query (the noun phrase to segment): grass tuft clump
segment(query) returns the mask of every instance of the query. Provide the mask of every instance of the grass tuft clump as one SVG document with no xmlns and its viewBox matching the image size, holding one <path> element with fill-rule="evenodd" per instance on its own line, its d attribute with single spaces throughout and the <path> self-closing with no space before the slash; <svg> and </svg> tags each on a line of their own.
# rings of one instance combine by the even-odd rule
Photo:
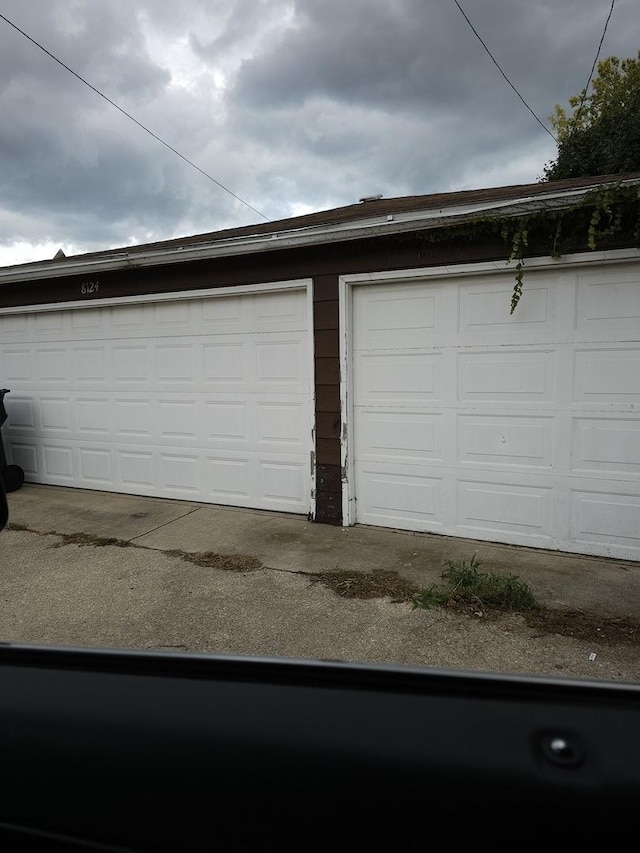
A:
<svg viewBox="0 0 640 853">
<path fill-rule="evenodd" d="M 451 607 L 459 609 L 492 610 L 519 612 L 537 610 L 539 606 L 528 585 L 515 575 L 500 575 L 479 570 L 480 564 L 474 554 L 469 561 L 463 560 L 448 560 L 441 575 L 445 585 L 432 585 L 421 590 L 412 598 L 413 607 L 427 609 L 438 606 Z"/>
</svg>

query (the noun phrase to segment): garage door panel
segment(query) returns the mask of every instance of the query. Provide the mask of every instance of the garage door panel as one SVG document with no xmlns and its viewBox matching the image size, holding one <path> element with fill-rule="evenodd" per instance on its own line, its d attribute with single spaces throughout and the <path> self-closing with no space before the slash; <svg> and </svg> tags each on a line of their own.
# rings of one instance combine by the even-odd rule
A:
<svg viewBox="0 0 640 853">
<path fill-rule="evenodd" d="M 420 472 L 410 466 L 393 470 L 386 469 L 380 465 L 369 466 L 365 464 L 360 467 L 357 481 L 358 495 L 358 520 L 363 523 L 393 527 L 404 529 L 438 532 L 443 529 L 442 513 L 443 509 L 443 478 L 436 472 Z"/>
<path fill-rule="evenodd" d="M 3 372 L 6 377 L 7 384 L 13 384 L 30 385 L 34 380 L 34 373 L 33 366 L 34 354 L 26 349 L 15 349 L 3 353 Z"/>
<path fill-rule="evenodd" d="M 117 483 L 124 487 L 124 491 L 136 493 L 140 490 L 147 495 L 156 492 L 154 453 L 150 450 L 145 450 L 135 447 L 118 446 L 116 450 L 118 476 Z"/>
<path fill-rule="evenodd" d="M 521 299 L 516 315 L 510 314 L 510 303 L 513 287 L 513 280 L 482 279 L 460 284 L 459 333 L 467 343 L 494 342 L 498 336 L 501 342 L 518 345 L 528 338 L 534 337 L 536 342 L 557 340 L 555 305 L 555 294 L 557 286 L 557 276 L 542 279 L 538 279 L 526 288 L 526 298 Z"/>
<path fill-rule="evenodd" d="M 555 395 L 555 352 L 546 350 L 516 351 L 506 347 L 500 351 L 461 353 L 458 357 L 458 400 L 463 401 L 521 401 L 552 402 Z"/>
<path fill-rule="evenodd" d="M 456 333 L 450 316 L 443 313 L 444 288 L 442 284 L 423 283 L 394 286 L 383 285 L 373 290 L 356 292 L 354 316 L 354 344 L 356 349 L 390 349 L 409 346 L 417 348 L 434 345 L 434 336 Z"/>
<path fill-rule="evenodd" d="M 12 442 L 7 449 L 9 462 L 19 465 L 24 471 L 26 477 L 31 477 L 35 478 L 40 476 L 42 468 L 40 460 L 39 447 L 34 440 L 31 442 L 22 440 Z"/>
<path fill-rule="evenodd" d="M 74 383 L 81 386 L 85 385 L 93 388 L 105 385 L 111 377 L 108 371 L 109 360 L 104 345 L 94 346 L 71 346 L 71 378 Z M 122 361 L 123 371 L 126 370 L 126 360 L 123 353 Z"/>
<path fill-rule="evenodd" d="M 149 383 L 154 384 L 154 375 L 151 370 L 151 361 L 148 347 L 142 345 L 120 344 L 114 344 L 106 350 L 101 361 L 104 381 L 108 379 L 107 363 L 111 361 L 113 381 L 116 387 L 125 387 L 138 386 Z"/>
<path fill-rule="evenodd" d="M 193 345 L 189 343 L 176 343 L 174 344 L 158 344 L 154 347 L 155 365 L 155 376 L 159 384 L 172 383 L 178 383 L 182 389 L 197 385 L 198 378 L 195 374 L 195 358 Z"/>
<path fill-rule="evenodd" d="M 162 444 L 166 443 L 166 439 L 198 439 L 198 405 L 195 399 L 186 399 L 175 400 L 159 399 L 156 404 L 157 416 L 157 432 Z"/>
<path fill-rule="evenodd" d="M 361 408 L 356 412 L 356 433 L 358 437 L 358 459 L 383 462 L 393 458 L 403 464 L 419 464 L 427 461 L 442 462 L 442 415 L 405 410 L 398 412 Z"/>
<path fill-rule="evenodd" d="M 113 433 L 114 411 L 115 400 L 102 397 L 77 397 L 75 405 L 75 412 L 77 416 L 77 427 L 80 437 L 95 436 L 107 438 Z"/>
<path fill-rule="evenodd" d="M 104 333 L 108 315 L 104 309 L 96 308 L 79 311 L 76 311 L 71 314 L 71 328 L 74 335 L 85 332 L 91 333 L 92 337 L 97 333 Z"/>
<path fill-rule="evenodd" d="M 68 444 L 56 444 L 46 441 L 42 445 L 44 464 L 44 474 L 54 482 L 60 482 L 64 481 L 73 482 L 75 474 L 73 460 L 73 447 Z"/>
<path fill-rule="evenodd" d="M 136 438 L 152 442 L 153 437 L 154 413 L 150 395 L 142 397 L 123 397 L 117 396 L 108 402 L 115 415 L 115 432 L 117 437 L 126 441 Z"/>
<path fill-rule="evenodd" d="M 152 304 L 149 308 L 153 315 L 153 325 L 159 331 L 165 329 L 171 334 L 177 334 L 188 335 L 193 321 L 194 303 L 187 301 L 171 301 Z"/>
<path fill-rule="evenodd" d="M 304 300 L 293 298 L 291 293 L 285 292 L 271 292 L 247 300 L 247 307 L 251 313 L 250 321 L 251 327 L 262 331 L 270 329 L 279 332 L 283 330 L 300 330 L 306 328 L 306 313 L 307 307 Z"/>
<path fill-rule="evenodd" d="M 116 484 L 113 474 L 115 468 L 113 452 L 111 448 L 91 447 L 80 447 L 78 451 L 79 457 L 79 474 L 81 481 L 91 488 L 97 485 L 110 488 L 114 488 Z"/>
<path fill-rule="evenodd" d="M 49 385 L 52 384 L 58 384 L 67 385 L 69 376 L 69 354 L 66 347 L 48 347 L 36 349 L 36 372 L 35 379 L 40 383 Z"/>
<path fill-rule="evenodd" d="M 44 397 L 40 397 L 41 429 L 43 434 L 71 433 L 71 423 L 72 407 L 71 402 L 68 397 Z"/>
<path fill-rule="evenodd" d="M 197 497 L 201 490 L 199 482 L 199 461 L 198 454 L 178 453 L 174 450 L 160 450 L 158 454 L 159 458 L 159 485 L 162 491 L 180 492 L 193 498 Z"/>
<path fill-rule="evenodd" d="M 47 334 L 58 333 L 63 331 L 65 327 L 65 314 L 61 311 L 49 311 L 41 313 L 35 315 L 35 324 L 36 332 L 41 332 Z"/>
<path fill-rule="evenodd" d="M 633 337 L 637 337 L 637 330 L 640 323 L 640 275 L 639 271 L 627 272 L 618 269 L 602 273 L 582 273 L 578 274 L 577 295 L 576 328 L 579 339 L 598 340 L 609 340 L 630 333 Z"/>
<path fill-rule="evenodd" d="M 25 314 L 19 314 L 15 315 L 8 315 L 0 316 L 0 340 L 6 343 L 17 342 L 19 343 L 27 337 L 29 326 L 29 321 L 33 318 Z"/>
<path fill-rule="evenodd" d="M 247 303 L 240 296 L 226 296 L 204 301 L 196 306 L 195 310 L 206 333 L 223 333 L 231 331 L 242 331 L 242 306 Z"/>
<path fill-rule="evenodd" d="M 278 446 L 285 447 L 290 451 L 302 450 L 306 439 L 306 407 L 303 401 L 293 400 L 289 402 L 278 402 L 256 401 L 255 406 L 256 413 L 255 422 L 257 429 L 257 443 L 262 448 L 270 448 L 274 451 Z"/>
<path fill-rule="evenodd" d="M 535 417 L 531 416 L 460 414 L 457 421 L 458 447 L 458 462 L 465 466 L 481 465 L 486 466 L 498 466 L 502 468 L 517 468 L 550 469 L 553 462 L 554 436 L 554 419 L 550 417 Z"/>
<path fill-rule="evenodd" d="M 578 349 L 575 353 L 574 376 L 574 402 L 584 404 L 603 404 L 617 403 L 635 405 L 640 404 L 640 348 L 609 348 L 607 349 Z"/>
<path fill-rule="evenodd" d="M 204 493 L 215 502 L 224 504 L 229 503 L 246 506 L 251 505 L 250 485 L 252 481 L 250 469 L 250 460 L 246 458 L 206 455 Z"/>
<path fill-rule="evenodd" d="M 10 327 L 29 330 L 34 340 L 20 346 L 1 340 L 0 372 L 13 392 L 6 402 L 10 417 L 5 429 L 5 440 L 31 478 L 41 482 L 210 501 L 307 513 L 309 509 L 311 420 L 310 355 L 306 294 L 302 291 L 289 292 L 60 311 L 54 322 L 44 322 L 39 334 L 32 316 Z"/>
<path fill-rule="evenodd" d="M 572 419 L 572 441 L 571 470 L 577 473 L 599 473 L 618 477 L 622 475 L 637 476 L 640 471 L 640 419 L 608 417 L 604 418 L 585 417 Z"/>
<path fill-rule="evenodd" d="M 303 463 L 295 459 L 288 461 L 284 459 L 271 457 L 272 458 L 259 458 L 257 462 L 259 470 L 259 482 L 261 487 L 260 502 L 267 508 L 302 512 L 306 502 L 305 487 L 307 472 Z"/>
<path fill-rule="evenodd" d="M 537 540 L 541 538 L 552 539 L 553 502 L 553 491 L 551 487 L 532 486 L 519 483 L 491 482 L 475 480 L 462 480 L 458 482 L 457 519 L 460 529 L 488 534 L 495 538 L 497 533 L 506 534 L 519 533 L 526 537 L 535 536 Z"/>
<path fill-rule="evenodd" d="M 148 333 L 151 322 L 150 314 L 153 309 L 145 305 L 121 305 L 107 310 L 111 329 L 116 338 L 123 333 L 127 334 L 133 331 L 144 334 Z"/>
<path fill-rule="evenodd" d="M 246 383 L 247 379 L 245 368 L 245 345 L 234 340 L 233 342 L 205 343 L 203 347 L 204 365 L 204 378 L 206 382 L 211 383 L 229 384 Z"/>
<path fill-rule="evenodd" d="M 358 405 L 394 405 L 439 402 L 442 398 L 443 372 L 442 357 L 441 353 L 356 353 L 356 376 L 354 394 Z"/>
<path fill-rule="evenodd" d="M 27 397 L 21 397 L 12 393 L 11 397 L 6 400 L 7 421 L 6 421 L 3 429 L 8 430 L 10 429 L 22 431 L 32 431 L 36 429 L 36 409 L 33 400 Z M 8 399 L 12 401 L 9 405 Z"/>
<path fill-rule="evenodd" d="M 606 543 L 611 556 L 622 556 L 629 553 L 634 559 L 640 559 L 640 497 L 637 493 L 576 490 L 571 491 L 571 537 L 573 541 L 587 545 Z"/>
<path fill-rule="evenodd" d="M 276 384 L 284 386 L 299 385 L 304 380 L 308 358 L 306 343 L 300 337 L 293 337 L 287 340 L 259 340 L 254 343 L 255 380 L 258 386 L 272 386 Z"/>
<path fill-rule="evenodd" d="M 249 402 L 238 399 L 205 400 L 203 407 L 203 425 L 205 442 L 218 446 L 227 445 L 234 447 L 248 444 L 249 439 L 248 431 L 250 420 L 248 412 Z"/>
</svg>

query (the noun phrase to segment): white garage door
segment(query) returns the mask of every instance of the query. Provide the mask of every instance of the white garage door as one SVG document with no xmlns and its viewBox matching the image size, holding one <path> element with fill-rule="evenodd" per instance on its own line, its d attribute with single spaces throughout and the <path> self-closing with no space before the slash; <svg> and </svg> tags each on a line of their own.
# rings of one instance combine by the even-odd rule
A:
<svg viewBox="0 0 640 853">
<path fill-rule="evenodd" d="M 514 274 L 353 286 L 352 377 L 354 430 L 355 520 L 363 523 L 633 559 L 640 559 L 640 266 L 619 265 L 580 271 L 526 272 L 523 300 L 512 317 L 508 312 Z"/>
<path fill-rule="evenodd" d="M 311 396 L 310 374 L 311 356 L 305 290 L 291 290 L 242 295 L 5 315 L 0 317 L 0 382 L 11 390 L 6 402 L 10 417 L 4 432 L 14 461 L 25 469 L 28 481 L 303 513 L 308 513 L 310 504 Z"/>
</svg>

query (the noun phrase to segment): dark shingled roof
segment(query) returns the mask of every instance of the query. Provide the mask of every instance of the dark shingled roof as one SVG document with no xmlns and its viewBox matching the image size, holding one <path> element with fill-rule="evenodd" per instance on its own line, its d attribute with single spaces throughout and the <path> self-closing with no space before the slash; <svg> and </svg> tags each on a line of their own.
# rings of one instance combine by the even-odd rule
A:
<svg viewBox="0 0 640 853">
<path fill-rule="evenodd" d="M 538 183 L 393 198 L 382 198 L 300 216 L 275 221 L 205 233 L 162 241 L 89 253 L 67 257 L 97 258 L 108 257 L 115 254 L 143 252 L 209 243 L 232 238 L 248 237 L 313 227 L 338 225 L 350 222 L 383 217 L 388 215 L 433 210 L 444 210 L 461 205 L 486 204 L 548 194 L 555 194 L 591 186 L 629 180 L 640 180 L 640 172 L 625 174 L 580 178 Z"/>
</svg>

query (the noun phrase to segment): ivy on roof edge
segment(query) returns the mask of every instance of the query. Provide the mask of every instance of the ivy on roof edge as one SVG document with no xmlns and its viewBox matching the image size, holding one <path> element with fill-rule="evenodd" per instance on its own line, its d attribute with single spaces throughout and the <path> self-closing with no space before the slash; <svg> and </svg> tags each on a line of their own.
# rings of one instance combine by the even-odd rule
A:
<svg viewBox="0 0 640 853">
<path fill-rule="evenodd" d="M 511 297 L 510 314 L 514 312 L 523 294 L 525 258 L 546 254 L 558 259 L 569 252 L 586 247 L 590 250 L 613 244 L 637 247 L 640 240 L 640 184 L 629 185 L 613 184 L 592 189 L 578 201 L 566 207 L 544 209 L 514 216 L 481 214 L 463 223 L 447 225 L 421 232 L 419 239 L 424 244 L 443 243 L 452 240 L 485 238 L 491 236 L 500 238 L 507 248 L 506 263 L 515 262 L 515 283 Z"/>
</svg>

